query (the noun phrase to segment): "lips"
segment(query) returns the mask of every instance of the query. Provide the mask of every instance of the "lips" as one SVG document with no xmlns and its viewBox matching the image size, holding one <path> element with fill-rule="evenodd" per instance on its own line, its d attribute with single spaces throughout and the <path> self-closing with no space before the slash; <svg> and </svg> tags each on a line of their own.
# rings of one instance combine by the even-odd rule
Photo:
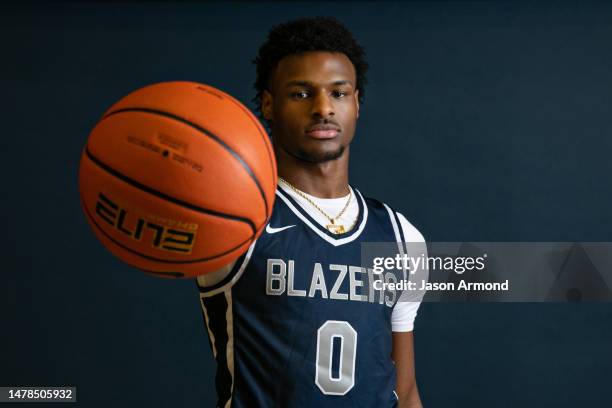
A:
<svg viewBox="0 0 612 408">
<path fill-rule="evenodd" d="M 316 125 L 307 129 L 306 134 L 311 137 L 317 139 L 331 139 L 336 137 L 340 131 L 338 127 L 330 125 Z"/>
</svg>

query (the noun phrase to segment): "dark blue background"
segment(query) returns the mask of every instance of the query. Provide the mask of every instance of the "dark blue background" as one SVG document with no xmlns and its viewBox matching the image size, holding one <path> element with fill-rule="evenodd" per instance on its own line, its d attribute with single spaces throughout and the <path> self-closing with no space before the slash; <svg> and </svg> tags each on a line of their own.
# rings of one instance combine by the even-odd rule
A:
<svg viewBox="0 0 612 408">
<path fill-rule="evenodd" d="M 77 173 L 80 152 L 90 130 L 107 107 L 129 91 L 160 80 L 192 80 L 218 86 L 248 104 L 253 94 L 254 68 L 250 63 L 271 24 L 300 16 L 333 15 L 342 19 L 367 48 L 371 69 L 366 99 L 352 151 L 351 181 L 367 194 L 388 202 L 406 215 L 430 241 L 611 241 L 612 5 L 603 4 L 483 2 L 389 3 L 358 2 L 281 4 L 159 3 L 0 6 L 3 207 L 3 272 L 0 343 L 0 385 L 77 385 L 80 405 L 90 407 L 131 406 L 214 406 L 214 368 L 194 283 L 190 281 L 169 281 L 148 277 L 120 263 L 97 243 L 78 206 Z M 612 370 L 612 307 L 608 304 L 422 304 L 415 327 L 418 384 L 426 407 L 612 407 L 609 383 Z"/>
</svg>

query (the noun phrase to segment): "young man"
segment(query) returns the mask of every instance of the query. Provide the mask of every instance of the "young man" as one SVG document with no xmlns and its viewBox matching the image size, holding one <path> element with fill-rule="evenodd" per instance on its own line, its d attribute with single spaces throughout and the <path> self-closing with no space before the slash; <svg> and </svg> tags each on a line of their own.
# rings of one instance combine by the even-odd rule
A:
<svg viewBox="0 0 612 408">
<path fill-rule="evenodd" d="M 344 26 L 332 18 L 312 18 L 293 21 L 273 28 L 255 60 L 257 65 L 256 96 L 261 115 L 270 127 L 279 173 L 279 184 L 271 221 L 262 235 L 240 259 L 220 271 L 198 277 L 204 316 L 213 352 L 218 365 L 216 383 L 220 407 L 421 407 L 415 379 L 412 328 L 419 303 L 391 301 L 384 293 L 373 293 L 363 289 L 368 273 L 361 265 L 361 244 L 365 242 L 424 242 L 422 235 L 402 216 L 378 201 L 366 198 L 348 183 L 349 153 L 364 92 L 366 65 L 363 50 Z"/>
</svg>

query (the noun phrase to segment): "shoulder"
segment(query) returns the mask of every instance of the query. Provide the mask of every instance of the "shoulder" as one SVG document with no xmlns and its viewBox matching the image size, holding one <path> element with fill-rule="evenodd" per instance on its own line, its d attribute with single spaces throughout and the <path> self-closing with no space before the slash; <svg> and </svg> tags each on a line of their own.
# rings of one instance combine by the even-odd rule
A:
<svg viewBox="0 0 612 408">
<path fill-rule="evenodd" d="M 402 229 L 403 229 L 406 240 L 406 242 L 425 242 L 425 239 L 421 232 L 402 214 L 398 212 L 396 212 L 400 224 Z"/>
<path fill-rule="evenodd" d="M 367 205 L 370 210 L 378 211 L 392 218 L 397 224 L 403 233 L 405 243 L 406 242 L 425 242 L 425 239 L 423 235 L 408 219 L 408 218 L 387 204 L 371 197 L 362 196 L 364 199 Z"/>
<path fill-rule="evenodd" d="M 386 205 L 382 202 L 376 199 L 362 194 L 361 191 L 357 190 L 362 196 L 366 204 L 369 208 L 378 209 L 384 209 Z"/>
</svg>

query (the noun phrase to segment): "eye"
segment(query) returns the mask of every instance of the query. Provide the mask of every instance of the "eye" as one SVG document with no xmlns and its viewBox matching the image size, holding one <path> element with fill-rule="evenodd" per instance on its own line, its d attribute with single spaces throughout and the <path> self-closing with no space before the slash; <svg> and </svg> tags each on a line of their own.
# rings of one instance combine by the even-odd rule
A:
<svg viewBox="0 0 612 408">
<path fill-rule="evenodd" d="M 338 98 L 342 98 L 346 96 L 347 96 L 348 93 L 345 91 L 337 90 L 332 92 L 333 97 Z"/>
<path fill-rule="evenodd" d="M 296 91 L 298 92 L 293 92 L 291 93 L 291 97 L 295 99 L 302 99 L 306 98 L 310 95 L 309 92 L 305 91 Z"/>
</svg>

